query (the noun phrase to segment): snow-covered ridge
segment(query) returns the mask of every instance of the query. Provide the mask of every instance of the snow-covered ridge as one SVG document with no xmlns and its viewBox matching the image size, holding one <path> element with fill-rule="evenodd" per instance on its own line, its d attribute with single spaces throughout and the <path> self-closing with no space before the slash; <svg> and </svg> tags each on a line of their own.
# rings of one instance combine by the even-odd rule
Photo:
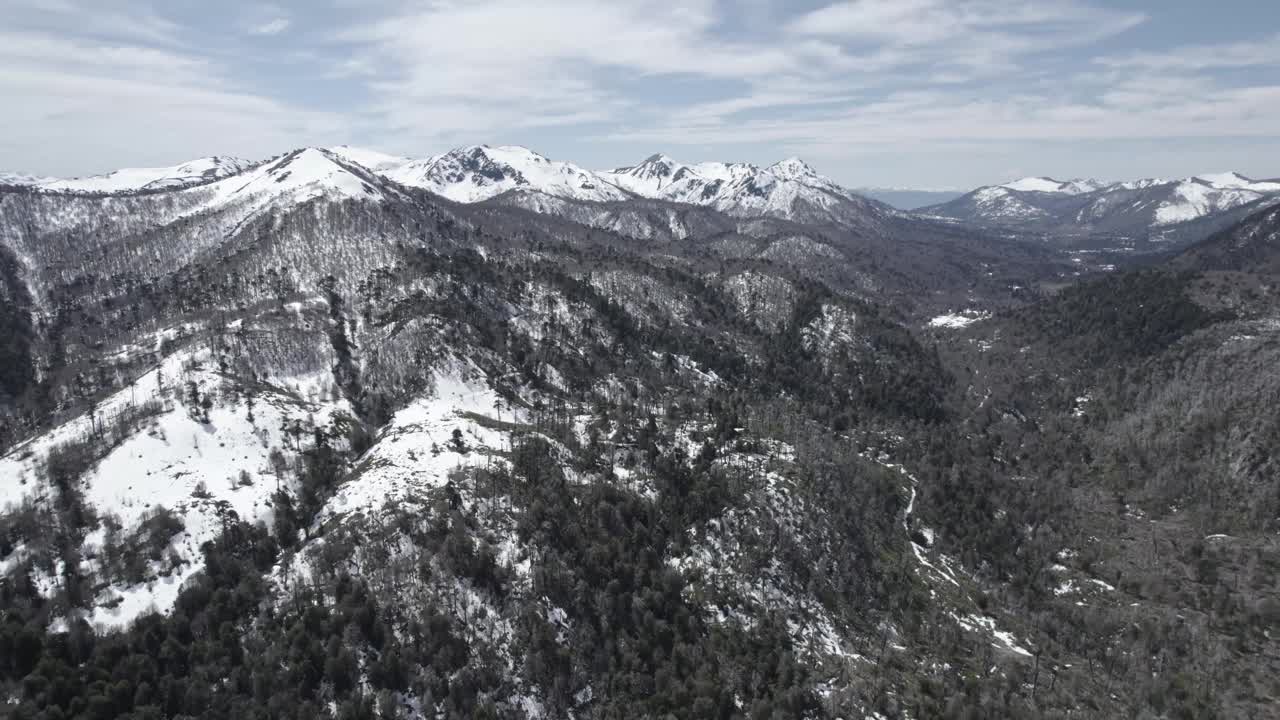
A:
<svg viewBox="0 0 1280 720">
<path fill-rule="evenodd" d="M 1280 192 L 1280 180 L 1257 181 L 1235 172 L 1224 172 L 1199 175 L 1192 179 L 1201 181 L 1213 187 L 1221 189 L 1245 189 L 1257 192 Z"/>
<path fill-rule="evenodd" d="M 1079 179 L 1060 181 L 1047 177 L 1028 177 L 990 187 L 996 187 L 1021 192 L 1055 193 L 1067 195 L 1076 195 L 1115 189 L 1139 190 L 1166 185 L 1200 185 L 1219 190 L 1237 189 L 1266 194 L 1280 191 L 1280 181 L 1256 181 L 1235 171 L 1217 173 L 1208 173 L 1176 180 L 1157 178 L 1144 178 L 1120 182 L 1111 182 L 1092 179 Z"/>
<path fill-rule="evenodd" d="M 173 167 L 149 168 L 127 168 L 101 175 L 68 179 L 47 179 L 24 183 L 42 190 L 73 193 L 124 193 L 144 191 L 181 189 L 231 176 L 243 171 L 253 165 L 248 161 L 234 157 L 214 156 L 193 160 Z"/>
<path fill-rule="evenodd" d="M 843 222 L 862 219 L 882 213 L 886 209 L 821 175 L 799 158 L 789 158 L 763 169 L 753 164 L 711 162 L 686 165 L 658 153 L 640 164 L 598 173 L 606 181 L 643 197 L 706 206 L 737 216 L 769 216 L 795 220 L 832 219 Z"/>
<path fill-rule="evenodd" d="M 367 178 L 352 180 L 363 171 L 404 186 L 424 189 L 457 202 L 476 203 L 513 191 L 532 192 L 560 199 L 595 202 L 623 201 L 639 197 L 704 206 L 741 217 L 769 216 L 800 221 L 811 220 L 858 222 L 870 215 L 892 211 L 851 191 L 821 175 L 795 156 L 764 168 L 752 164 L 715 162 L 684 164 L 663 155 L 655 155 L 636 166 L 601 172 L 590 171 L 568 162 L 553 160 L 523 147 L 478 145 L 458 148 L 437 156 L 414 159 L 341 144 L 327 149 L 311 148 L 256 165 L 236 158 L 209 157 L 170 168 L 126 169 L 100 176 L 70 180 L 48 180 L 16 176 L 0 176 L 0 180 L 56 192 L 122 194 L 146 191 L 214 188 L 213 196 L 223 198 L 231 194 L 219 181 L 260 189 L 265 176 L 294 189 L 311 184 L 350 198 L 376 194 Z M 274 173 L 283 162 L 298 163 L 286 173 Z M 301 152 L 307 153 L 300 159 L 287 160 Z"/>
<path fill-rule="evenodd" d="M 1093 192 L 1106 187 L 1108 183 L 1090 179 L 1076 179 L 1068 181 L 1060 181 L 1045 177 L 1028 177 L 1004 184 L 999 187 L 1022 192 L 1062 193 L 1072 195 Z"/>
<path fill-rule="evenodd" d="M 1155 210 L 1155 225 L 1168 225 L 1196 219 L 1249 204 L 1269 196 L 1280 194 L 1280 182 L 1268 181 L 1256 181 L 1235 172 L 1200 175 L 1168 183 L 1168 196 Z M 1147 187 L 1161 187 L 1159 184 Z"/>
<path fill-rule="evenodd" d="M 393 156 L 342 147 L 332 151 L 399 184 L 425 189 L 460 203 L 480 202 L 512 191 L 531 192 L 562 199 L 597 202 L 620 201 L 638 197 L 705 206 L 737 216 L 769 216 L 798 220 L 815 217 L 845 221 L 884 209 L 821 175 L 800 159 L 792 157 L 765 168 L 746 163 L 708 162 L 688 165 L 657 153 L 638 165 L 594 173 L 571 163 L 553 160 L 523 147 L 478 145 L 455 149 L 438 156 L 401 162 Z M 857 205 L 841 213 L 834 210 L 840 205 Z"/>
<path fill-rule="evenodd" d="M 1216 216 L 1270 199 L 1280 200 L 1280 180 L 1255 180 L 1236 172 L 1203 174 L 1174 180 L 1148 178 L 1119 182 L 1104 182 L 1090 179 L 1062 181 L 1047 177 L 1029 177 L 1002 184 L 982 187 L 952 201 L 922 209 L 928 215 L 967 221 L 1054 231 L 1135 234 L 1162 232 L 1171 226 Z"/>
<path fill-rule="evenodd" d="M 0 171 L 0 185 L 30 186 L 53 182 L 57 179 L 55 178 L 28 175 L 23 173 Z"/>
<path fill-rule="evenodd" d="M 255 196 L 290 196 L 298 202 L 323 195 L 339 198 L 362 199 L 386 197 L 386 192 L 376 177 L 363 168 L 346 162 L 330 151 L 316 148 L 306 148 L 293 151 L 249 171 L 224 179 L 198 191 L 212 191 L 214 203 Z"/>
<path fill-rule="evenodd" d="M 493 147 L 482 145 L 456 149 L 442 155 L 413 161 L 381 171 L 387 178 L 407 186 L 422 188 L 458 202 L 470 203 L 485 200 L 512 190 L 531 190 L 562 198 L 593 201 L 625 200 L 628 196 L 623 190 L 588 171 L 570 163 L 551 160 L 523 147 L 513 146 Z"/>
<path fill-rule="evenodd" d="M 617 186 L 645 197 L 658 197 L 665 188 L 689 177 L 694 171 L 690 168 L 681 164 L 662 154 L 654 154 L 639 165 L 598 173 L 605 179 Z"/>
</svg>

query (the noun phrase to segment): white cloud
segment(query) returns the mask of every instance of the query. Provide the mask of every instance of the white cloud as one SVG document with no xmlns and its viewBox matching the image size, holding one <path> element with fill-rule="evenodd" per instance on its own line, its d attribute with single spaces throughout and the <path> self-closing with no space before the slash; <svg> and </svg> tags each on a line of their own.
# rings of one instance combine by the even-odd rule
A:
<svg viewBox="0 0 1280 720">
<path fill-rule="evenodd" d="M 753 85 L 772 79 L 808 76 L 843 59 L 839 50 L 818 41 L 793 45 L 732 41 L 719 32 L 718 4 L 706 0 L 678 5 L 654 0 L 627 0 L 605 3 L 583 0 L 557 0 L 535 4 L 514 0 L 415 5 L 343 34 L 342 39 L 356 47 L 356 60 L 344 59 L 336 72 L 350 72 L 351 66 L 377 74 L 370 86 L 378 98 L 373 107 L 393 130 L 420 137 L 420 141 L 463 132 L 474 136 L 529 126 L 612 120 L 646 110 L 644 101 L 627 93 L 625 83 L 696 79 Z"/>
<path fill-rule="evenodd" d="M 832 4 L 800 16 L 788 25 L 793 33 L 853 38 L 869 38 L 907 46 L 916 46 L 964 39 L 995 43 L 1003 51 L 1028 52 L 1073 45 L 1118 33 L 1135 26 L 1145 20 L 1141 13 L 1115 11 L 1071 0 L 854 0 Z"/>
<path fill-rule="evenodd" d="M 249 33 L 253 35 L 272 36 L 277 35 L 285 31 L 291 26 L 291 22 L 288 18 L 282 17 L 277 17 L 262 23 L 254 25 L 249 28 Z"/>
<path fill-rule="evenodd" d="M 115 164 L 164 163 L 215 152 L 266 156 L 303 143 L 377 141 L 399 153 L 420 154 L 467 142 L 519 142 L 581 159 L 626 149 L 695 148 L 707 158 L 725 149 L 841 159 L 872 153 L 972 152 L 975 169 L 995 144 L 1069 141 L 1084 144 L 1117 138 L 1272 138 L 1279 83 L 1248 75 L 1280 63 L 1280 36 L 1182 48 L 1162 48 L 1149 31 L 1142 39 L 1155 50 L 1095 57 L 1098 41 L 1143 28 L 1144 15 L 1093 0 L 844 0 L 803 12 L 783 0 L 611 0 L 378 0 L 372 3 L 337 0 L 302 11 L 293 3 L 234 5 L 221 27 L 190 27 L 173 15 L 188 4 L 159 4 L 146 0 L 0 0 L 8 15 L 0 37 L 0 96 L 17 100 L 8 105 L 0 155 L 11 168 L 42 172 L 97 171 Z M 1034 167 L 1035 150 L 999 160 L 1001 167 Z M 295 89 L 329 110 L 309 110 L 285 99 Z M 255 42 L 245 34 L 278 35 L 272 42 Z M 332 28 L 327 36 L 313 31 L 325 21 Z"/>
<path fill-rule="evenodd" d="M 656 130 L 618 130 L 603 137 L 676 137 L 694 125 L 702 144 L 722 128 L 760 127 L 760 122 L 742 124 L 741 115 L 785 111 L 798 128 L 811 127 L 835 106 L 865 105 L 904 87 L 952 86 L 1022 73 L 1024 57 L 1081 45 L 1128 30 L 1144 20 L 1140 13 L 1115 11 L 1076 0 L 862 0 L 835 3 L 738 37 L 728 30 L 728 10 L 723 3 L 705 0 L 678 5 L 654 0 L 621 0 L 605 3 L 583 0 L 547 0 L 536 4 L 514 0 L 442 1 L 423 4 L 404 2 L 388 13 L 342 34 L 355 51 L 330 70 L 332 76 L 368 75 L 376 99 L 370 110 L 407 143 L 428 143 L 465 135 L 475 138 L 537 125 L 601 122 L 625 127 L 636 122 Z M 629 87 L 688 81 L 712 87 L 680 103 L 652 90 L 629 93 Z M 778 5 L 752 0 L 744 11 L 757 24 L 776 15 Z"/>
<path fill-rule="evenodd" d="M 930 67 L 944 71 L 952 83 L 977 77 L 1018 71 L 1022 57 L 1085 45 L 1130 29 L 1146 20 L 1143 14 L 1111 10 L 1072 0 L 853 0 L 828 5 L 795 18 L 786 27 L 791 35 L 801 37 L 823 37 L 847 46 L 873 48 L 882 68 Z"/>
<path fill-rule="evenodd" d="M 1200 71 L 1216 69 L 1273 66 L 1280 66 L 1280 33 L 1276 33 L 1261 40 L 1190 46 L 1157 52 L 1142 52 L 1098 58 L 1097 63 L 1115 68 L 1137 68 L 1152 71 Z"/>
<path fill-rule="evenodd" d="M 178 24 L 164 18 L 142 3 L 124 2 L 98 2 L 91 0 L 3 0 L 0 4 L 8 28 L 25 28 L 40 31 L 61 33 L 72 27 L 85 36 L 109 39 L 119 39 L 165 45 L 175 44 L 181 28 Z"/>
<path fill-rule="evenodd" d="M 222 62 L 185 50 L 179 36 L 166 36 L 163 42 L 125 41 L 31 29 L 0 31 L 0 97 L 16 99 L 5 109 L 5 132 L 0 135 L 0 154 L 8 168 L 63 175 L 100 172 L 123 166 L 172 164 L 198 156 L 218 153 L 264 157 L 303 143 L 336 141 L 347 136 L 351 122 L 341 114 L 311 111 L 244 89 L 234 82 Z"/>
<path fill-rule="evenodd" d="M 826 155 L 853 148 L 909 148 L 968 141 L 991 142 L 1046 140 L 1080 140 L 1206 137 L 1271 137 L 1275 135 L 1273 118 L 1280 115 L 1280 86 L 1263 86 L 1209 90 L 1190 96 L 1154 91 L 1142 95 L 1132 86 L 1106 94 L 1102 100 L 1076 102 L 1069 98 L 1024 93 L 999 100 L 937 92 L 895 93 L 875 102 L 797 118 L 791 116 L 718 125 L 694 124 L 670 124 L 611 132 L 607 138 L 618 141 L 697 145 L 711 143 L 767 143 L 803 148 Z"/>
</svg>

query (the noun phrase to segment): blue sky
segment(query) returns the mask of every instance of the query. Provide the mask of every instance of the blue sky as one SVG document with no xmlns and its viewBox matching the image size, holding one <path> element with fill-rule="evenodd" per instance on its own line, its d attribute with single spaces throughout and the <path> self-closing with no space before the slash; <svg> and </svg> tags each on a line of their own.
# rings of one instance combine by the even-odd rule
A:
<svg viewBox="0 0 1280 720">
<path fill-rule="evenodd" d="M 1110 0 L 701 0 L 685 3 L 638 0 L 321 0 L 267 3 L 193 0 L 0 0 L 0 169 L 52 175 L 90 174 L 123 166 L 166 165 L 214 153 L 260 159 L 302 145 L 351 144 L 420 157 L 465 144 L 517 144 L 594 169 L 630 164 L 659 151 L 690 162 L 717 159 L 765 163 L 798 154 L 820 171 L 848 185 L 963 189 L 1031 174 L 1114 179 L 1237 170 L 1256 177 L 1280 177 L 1280 3 L 1260 0 Z"/>
</svg>

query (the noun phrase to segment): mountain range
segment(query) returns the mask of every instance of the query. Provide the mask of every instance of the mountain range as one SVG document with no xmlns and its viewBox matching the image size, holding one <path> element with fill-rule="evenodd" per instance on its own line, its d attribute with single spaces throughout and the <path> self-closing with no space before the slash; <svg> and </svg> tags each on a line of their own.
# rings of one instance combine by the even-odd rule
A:
<svg viewBox="0 0 1280 720">
<path fill-rule="evenodd" d="M 519 148 L 471 146 L 419 161 L 351 147 L 296 149 L 257 163 L 220 158 L 70 181 L 10 177 L 0 188 L 0 703 L 12 717 L 585 718 L 1267 717 L 1279 701 L 1278 586 L 1280 400 L 1280 211 L 1267 184 L 1236 176 L 1116 184 L 1031 178 L 986 190 L 1050 209 L 1150 192 L 1152 205 L 1118 215 L 1145 237 L 1184 183 L 1217 199 L 1158 232 L 1183 234 L 1135 270 L 1044 238 L 1076 228 L 903 212 L 839 186 L 796 158 L 770 165 L 679 162 L 658 154 L 636 165 L 597 173 Z"/>
<path fill-rule="evenodd" d="M 825 223 L 872 229 L 885 218 L 905 212 L 867 196 L 888 192 L 887 198 L 902 203 L 904 191 L 850 190 L 821 175 L 797 157 L 765 167 L 744 163 L 707 162 L 687 165 L 659 153 L 637 165 L 595 172 L 515 146 L 470 146 L 418 160 L 347 146 L 309 151 L 323 153 L 404 186 L 423 189 L 459 203 L 483 202 L 508 193 L 536 195 L 576 202 L 615 203 L 644 199 L 707 207 L 735 217 L 766 217 L 805 223 Z M 975 225 L 1064 237 L 1100 236 L 1184 244 L 1201 238 L 1280 198 L 1280 181 L 1255 180 L 1230 172 L 1172 180 L 1153 178 L 1119 182 L 1080 179 L 1065 181 L 1034 176 L 983 188 L 914 210 L 915 215 Z M 100 176 L 71 179 L 38 178 L 13 174 L 0 175 L 0 182 L 50 192 L 121 194 L 186 188 L 234 176 L 258 164 L 235 158 L 209 157 L 169 168 L 126 169 Z M 505 201 L 531 208 L 558 207 L 553 201 L 512 197 Z"/>
<path fill-rule="evenodd" d="M 1113 183 L 1090 180 L 1061 181 L 1043 177 L 1026 178 L 1009 183 L 980 188 L 954 200 L 920 209 L 919 213 L 995 227 L 1019 229 L 1052 234 L 1077 235 L 1101 234 L 1156 239 L 1185 239 L 1189 234 L 1202 237 L 1280 199 L 1280 181 L 1253 180 L 1232 171 L 1173 180 L 1153 178 Z"/>
</svg>

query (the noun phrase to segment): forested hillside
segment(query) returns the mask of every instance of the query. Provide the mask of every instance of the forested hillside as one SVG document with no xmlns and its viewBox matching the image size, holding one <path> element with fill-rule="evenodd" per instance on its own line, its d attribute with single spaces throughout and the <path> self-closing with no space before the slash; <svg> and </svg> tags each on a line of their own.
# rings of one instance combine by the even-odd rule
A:
<svg viewBox="0 0 1280 720">
<path fill-rule="evenodd" d="M 1263 717 L 1276 701 L 1276 492 L 1276 330 L 1266 259 L 1210 266 L 1211 247 L 1151 270 L 1078 281 L 1063 258 L 1041 246 L 898 216 L 868 227 L 725 214 L 662 200 L 603 202 L 512 194 L 465 206 L 390 181 L 335 153 L 307 149 L 211 182 L 163 192 L 88 197 L 10 188 L 0 193 L 0 410 L 0 572 L 0 697 L 12 718 L 321 717 L 364 718 Z"/>
</svg>

